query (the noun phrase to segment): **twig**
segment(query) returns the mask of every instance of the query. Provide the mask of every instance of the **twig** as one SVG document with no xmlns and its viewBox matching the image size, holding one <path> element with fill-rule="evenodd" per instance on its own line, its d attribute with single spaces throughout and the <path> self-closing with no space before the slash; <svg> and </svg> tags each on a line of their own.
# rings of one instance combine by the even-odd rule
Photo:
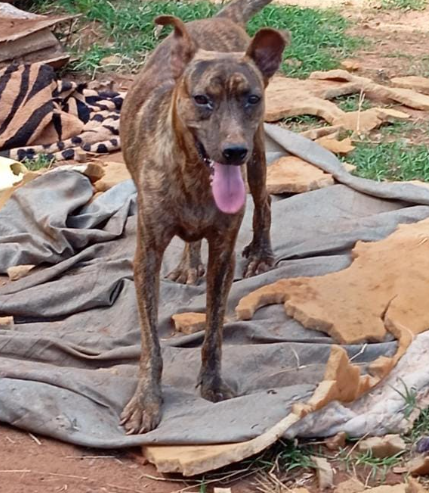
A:
<svg viewBox="0 0 429 493">
<path fill-rule="evenodd" d="M 358 353 L 357 353 L 352 357 L 348 360 L 351 362 L 359 356 L 364 353 L 367 347 L 367 343 L 365 343 L 361 348 Z"/>
<path fill-rule="evenodd" d="M 147 474 L 143 474 L 139 477 L 141 478 L 145 478 L 150 479 L 155 481 L 174 482 L 185 482 L 184 480 L 172 478 L 167 478 L 160 476 L 154 476 Z"/>
<path fill-rule="evenodd" d="M 347 454 L 345 460 L 349 459 L 351 455 L 359 445 L 369 434 L 370 433 L 367 433 L 357 441 L 350 450 Z"/>
<path fill-rule="evenodd" d="M 366 479 L 364 485 L 366 490 L 369 486 L 370 479 L 373 473 L 373 471 L 370 471 Z"/>
<path fill-rule="evenodd" d="M 299 370 L 301 367 L 299 355 L 297 353 L 292 346 L 291 348 L 290 346 L 290 349 L 294 355 L 296 360 L 297 366 L 296 370 L 297 369 Z"/>
<path fill-rule="evenodd" d="M 219 477 L 216 477 L 209 480 L 205 480 L 204 483 L 206 485 L 217 483 L 222 483 L 231 479 L 239 475 L 239 479 L 242 479 L 250 475 L 255 474 L 253 470 L 249 471 L 251 468 L 251 463 L 249 466 L 243 469 L 237 470 Z M 191 480 L 194 484 L 188 484 L 184 479 L 167 478 L 159 476 L 154 476 L 147 474 L 142 474 L 140 478 L 144 477 L 151 480 L 169 482 L 180 482 L 185 484 L 185 486 L 179 490 L 174 491 L 173 493 L 183 493 L 199 485 L 202 482 L 198 480 Z"/>
<path fill-rule="evenodd" d="M 318 366 L 318 364 L 310 364 L 308 365 L 303 365 L 297 368 L 298 367 L 288 368 L 284 370 L 278 371 L 277 371 L 274 373 L 268 375 L 268 377 L 271 377 L 275 375 L 278 375 L 291 372 L 295 372 L 298 369 L 302 369 L 314 367 Z"/>
<path fill-rule="evenodd" d="M 41 446 L 42 444 L 42 443 L 36 436 L 31 433 L 29 433 L 30 438 L 38 445 Z"/>
<path fill-rule="evenodd" d="M 3 473 L 28 473 L 33 471 L 26 469 L 16 469 L 14 470 L 0 470 L 0 474 Z"/>
<path fill-rule="evenodd" d="M 356 126 L 357 134 L 360 135 L 360 118 L 362 109 L 362 105 L 364 101 L 365 97 L 365 94 L 363 88 L 362 88 L 360 92 L 358 106 L 357 124 Z"/>
<path fill-rule="evenodd" d="M 63 477 L 75 479 L 88 480 L 88 477 L 84 477 L 75 475 L 71 475 L 58 473 L 48 472 L 49 475 L 59 477 Z M 29 472 L 31 472 L 30 470 Z"/>
<path fill-rule="evenodd" d="M 199 484 L 197 481 L 196 483 L 185 487 L 179 490 L 175 490 L 174 492 L 171 493 L 184 493 L 188 491 L 193 488 L 198 488 Z"/>
<path fill-rule="evenodd" d="M 121 489 L 122 490 L 131 492 L 136 493 L 146 493 L 142 491 L 144 490 L 139 490 L 122 486 L 117 485 L 108 483 L 107 486 L 113 488 Z"/>
<path fill-rule="evenodd" d="M 273 478 L 270 474 L 265 474 L 265 476 L 262 474 L 256 477 L 256 482 L 255 487 L 256 485 L 257 490 L 263 493 L 270 493 L 277 492 L 281 493 L 287 491 L 292 491 L 287 485 L 282 482 L 277 478 Z"/>
</svg>

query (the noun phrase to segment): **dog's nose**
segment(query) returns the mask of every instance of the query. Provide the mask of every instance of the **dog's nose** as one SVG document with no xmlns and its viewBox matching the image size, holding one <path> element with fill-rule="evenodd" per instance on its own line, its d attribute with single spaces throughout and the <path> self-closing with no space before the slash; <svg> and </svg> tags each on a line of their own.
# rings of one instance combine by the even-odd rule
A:
<svg viewBox="0 0 429 493">
<path fill-rule="evenodd" d="M 248 150 L 245 146 L 241 145 L 230 145 L 225 147 L 222 153 L 225 160 L 227 164 L 242 164 L 247 155 Z"/>
</svg>

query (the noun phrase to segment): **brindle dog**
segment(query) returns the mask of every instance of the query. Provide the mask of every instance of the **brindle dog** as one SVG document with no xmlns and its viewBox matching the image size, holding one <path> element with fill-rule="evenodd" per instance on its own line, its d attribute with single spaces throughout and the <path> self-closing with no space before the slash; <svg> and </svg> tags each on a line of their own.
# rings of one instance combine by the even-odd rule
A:
<svg viewBox="0 0 429 493">
<path fill-rule="evenodd" d="M 165 15 L 156 19 L 157 24 L 174 26 L 174 31 L 156 49 L 129 91 L 124 103 L 121 120 L 121 138 L 124 156 L 138 192 L 137 239 L 134 274 L 141 328 L 142 348 L 139 381 L 134 395 L 122 413 L 121 422 L 129 434 L 148 432 L 160 423 L 162 398 L 161 389 L 162 360 L 157 330 L 157 319 L 161 263 L 164 252 L 173 236 L 177 235 L 187 242 L 181 262 L 169 278 L 182 283 L 195 283 L 205 273 L 200 258 L 201 239 L 206 238 L 209 245 L 207 277 L 207 315 L 206 332 L 202 350 L 202 365 L 198 381 L 204 398 L 214 402 L 231 397 L 232 391 L 221 378 L 221 346 L 225 307 L 234 272 L 234 247 L 244 211 L 246 192 L 244 183 L 246 166 L 249 187 L 254 201 L 253 240 L 243 253 L 248 260 L 244 276 L 251 276 L 266 271 L 274 264 L 270 240 L 270 199 L 266 191 L 266 169 L 263 124 L 265 87 L 280 65 L 288 36 L 273 29 L 262 29 L 250 40 L 243 27 L 249 18 L 272 0 L 234 0 L 213 18 L 185 24 L 176 18 Z"/>
</svg>

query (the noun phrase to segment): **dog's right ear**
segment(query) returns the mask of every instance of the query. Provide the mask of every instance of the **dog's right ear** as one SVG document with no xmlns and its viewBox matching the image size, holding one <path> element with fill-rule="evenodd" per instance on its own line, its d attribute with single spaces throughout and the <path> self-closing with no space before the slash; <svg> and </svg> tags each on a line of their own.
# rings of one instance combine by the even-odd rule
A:
<svg viewBox="0 0 429 493">
<path fill-rule="evenodd" d="M 172 72 L 175 79 L 179 78 L 183 72 L 186 66 L 191 60 L 197 50 L 197 46 L 190 36 L 183 21 L 173 16 L 160 16 L 155 19 L 155 23 L 159 25 L 172 25 L 174 29 L 172 45 L 170 56 L 170 60 Z"/>
</svg>

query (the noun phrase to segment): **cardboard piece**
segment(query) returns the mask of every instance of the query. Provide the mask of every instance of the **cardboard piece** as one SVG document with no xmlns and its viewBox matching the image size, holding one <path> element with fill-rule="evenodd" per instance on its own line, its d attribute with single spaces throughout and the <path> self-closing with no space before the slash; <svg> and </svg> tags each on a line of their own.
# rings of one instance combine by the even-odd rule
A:
<svg viewBox="0 0 429 493">
<path fill-rule="evenodd" d="M 233 463 L 238 462 L 261 452 L 274 443 L 295 423 L 301 418 L 292 412 L 266 432 L 255 438 L 241 443 L 225 444 L 205 446 L 147 446 L 143 447 L 143 454 L 150 462 L 155 464 L 158 471 L 164 473 L 179 473 L 186 477 L 194 476 L 206 472 L 214 470 Z"/>
<path fill-rule="evenodd" d="M 104 174 L 100 179 L 95 182 L 95 190 L 98 192 L 104 192 L 121 182 L 122 182 L 132 178 L 125 164 L 120 162 L 110 161 L 103 161 L 103 167 L 102 167 Z"/>
<path fill-rule="evenodd" d="M 330 126 L 303 132 L 303 135 L 314 140 L 334 133 L 338 130 L 350 130 L 360 135 L 364 135 L 385 122 L 408 119 L 411 115 L 397 110 L 378 107 L 363 111 L 346 112 L 340 109 L 332 100 L 340 96 L 363 93 L 366 98 L 389 103 L 393 101 L 411 108 L 421 110 L 429 110 L 429 96 L 407 88 L 397 87 L 389 87 L 378 84 L 370 79 L 352 74 L 348 71 L 339 69 L 325 72 L 313 72 L 307 80 L 300 80 L 277 76 L 270 82 L 266 92 L 266 105 L 265 120 L 270 123 L 289 117 L 296 117 L 302 115 L 312 115 L 325 120 Z M 429 78 L 423 81 L 415 82 L 413 88 L 425 88 Z M 412 82 L 402 82 L 407 87 L 412 87 Z"/>
<path fill-rule="evenodd" d="M 392 333 L 399 342 L 398 350 L 393 358 L 380 358 L 371 365 L 370 370 L 374 380 L 365 382 L 369 389 L 378 379 L 383 378 L 391 369 L 405 352 L 414 336 L 426 330 L 429 325 L 429 314 L 426 308 L 426 301 L 429 295 L 429 284 L 424 274 L 429 265 L 429 219 L 410 225 L 400 225 L 395 232 L 384 240 L 373 243 L 358 242 L 352 252 L 353 262 L 347 269 L 320 277 L 283 279 L 254 291 L 240 300 L 236 310 L 238 318 L 242 320 L 251 319 L 255 311 L 262 306 L 275 303 L 284 303 L 286 313 L 297 320 L 305 327 L 328 333 L 337 341 L 344 344 L 362 343 L 366 341 L 382 341 L 388 332 Z M 330 388 L 325 389 L 326 395 L 333 392 L 326 382 L 322 384 Z M 399 259 L 397 251 L 401 252 Z"/>
<path fill-rule="evenodd" d="M 186 313 L 176 314 L 172 316 L 173 321 L 177 332 L 181 332 L 185 334 L 192 334 L 201 331 L 205 329 L 206 319 L 206 315 L 203 313 L 196 313 L 192 312 L 190 313 Z"/>
<path fill-rule="evenodd" d="M 429 95 L 429 78 L 417 76 L 408 76 L 404 77 L 397 77 L 390 79 L 393 86 L 401 88 L 410 89 L 414 90 L 421 93 Z"/>
<path fill-rule="evenodd" d="M 344 70 L 332 70 L 325 72 L 314 72 L 310 75 L 310 79 L 317 80 L 333 80 L 353 83 L 371 99 L 375 99 L 389 101 L 393 101 L 417 110 L 427 111 L 429 108 L 429 96 L 410 89 L 406 89 L 395 87 L 388 87 L 375 83 L 370 79 L 354 75 Z"/>
<path fill-rule="evenodd" d="M 14 325 L 14 318 L 11 316 L 3 316 L 5 317 L 0 317 L 0 329 L 2 330 L 9 329 L 13 329 Z"/>
<path fill-rule="evenodd" d="M 332 176 L 311 164 L 299 158 L 292 156 L 287 156 L 279 159 L 272 163 L 267 169 L 267 189 L 270 194 L 295 193 L 300 193 L 326 187 L 334 184 L 334 180 Z"/>
<path fill-rule="evenodd" d="M 353 146 L 350 138 L 346 138 L 342 140 L 339 140 L 330 136 L 325 136 L 316 140 L 317 143 L 326 149 L 336 154 L 344 155 L 347 154 L 356 148 Z"/>
<path fill-rule="evenodd" d="M 7 271 L 8 276 L 11 281 L 15 281 L 20 279 L 28 275 L 30 272 L 35 266 L 35 265 L 28 264 L 26 265 L 20 265 L 8 268 Z"/>
<path fill-rule="evenodd" d="M 22 63 L 53 63 L 57 68 L 63 65 L 71 58 L 63 49 L 56 37 L 52 34 L 51 29 L 55 26 L 63 22 L 71 20 L 79 16 L 74 15 L 60 16 L 42 16 L 25 12 L 7 3 L 0 3 L 0 68 L 8 65 L 14 61 Z"/>
</svg>

